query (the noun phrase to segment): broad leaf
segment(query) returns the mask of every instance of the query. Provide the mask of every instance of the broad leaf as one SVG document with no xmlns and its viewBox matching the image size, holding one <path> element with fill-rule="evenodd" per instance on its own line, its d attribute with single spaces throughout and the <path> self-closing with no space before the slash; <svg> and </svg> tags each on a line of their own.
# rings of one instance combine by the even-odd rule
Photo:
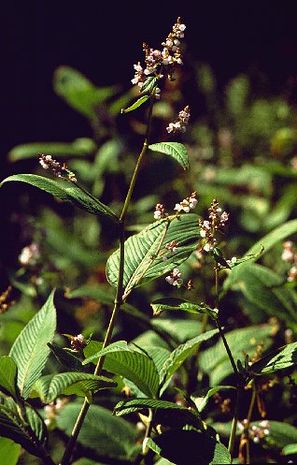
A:
<svg viewBox="0 0 297 465">
<path fill-rule="evenodd" d="M 177 218 L 173 216 L 167 218 L 156 222 L 148 226 L 141 232 L 128 238 L 125 242 L 124 293 L 124 299 L 127 297 L 133 288 L 167 273 L 187 259 L 194 250 L 200 238 L 198 223 L 198 216 L 194 214 L 185 214 Z M 109 283 L 115 287 L 117 286 L 120 258 L 119 249 L 109 257 L 107 262 L 106 273 Z M 173 253 L 166 249 L 166 245 L 172 242 L 174 239 L 178 244 L 177 252 Z"/>
<path fill-rule="evenodd" d="M 97 450 L 103 456 L 118 458 L 127 458 L 132 455 L 137 436 L 136 431 L 128 422 L 123 419 L 113 416 L 110 411 L 102 407 L 95 405 L 91 405 L 88 412 L 79 435 L 78 440 L 82 445 Z M 71 433 L 81 407 L 80 405 L 73 403 L 65 406 L 65 408 L 59 412 L 57 420 L 58 427 L 64 431 L 69 436 Z"/>
<path fill-rule="evenodd" d="M 297 342 L 288 344 L 284 347 L 272 352 L 250 366 L 251 371 L 259 375 L 268 375 L 273 374 L 278 371 L 289 368 L 297 364 Z"/>
<path fill-rule="evenodd" d="M 147 445 L 158 454 L 169 461 L 179 465 L 210 465 L 231 464 L 231 459 L 230 454 L 225 446 L 219 442 L 212 436 L 206 432 L 202 433 L 203 432 L 179 430 L 175 431 L 168 431 L 154 438 L 154 440 L 148 441 Z"/>
<path fill-rule="evenodd" d="M 61 365 L 65 368 L 70 369 L 74 371 L 79 371 L 79 372 L 83 371 L 83 368 L 81 360 L 72 353 L 60 347 L 56 344 L 52 343 L 52 344 L 49 343 L 48 345 L 54 355 Z"/>
<path fill-rule="evenodd" d="M 11 396 L 15 398 L 17 397 L 17 367 L 15 362 L 12 357 L 6 356 L 0 356 L 0 391 L 4 392 L 7 395 Z"/>
<path fill-rule="evenodd" d="M 96 116 L 96 107 L 110 97 L 115 93 L 115 87 L 106 87 L 98 88 L 92 83 L 80 72 L 68 66 L 61 66 L 55 71 L 54 78 L 54 91 L 61 97 L 73 108 L 85 116 L 92 119 Z"/>
<path fill-rule="evenodd" d="M 218 332 L 218 330 L 210 330 L 194 338 L 179 346 L 173 351 L 165 362 L 163 368 L 161 372 L 161 382 L 162 386 L 161 393 L 162 394 L 166 388 L 172 376 L 179 368 L 188 357 L 191 356 L 196 349 L 201 343 L 210 339 L 215 336 Z"/>
<path fill-rule="evenodd" d="M 31 397 L 39 396 L 44 403 L 49 403 L 53 401 L 62 394 L 73 394 L 85 396 L 90 391 L 95 392 L 102 389 L 115 387 L 117 384 L 112 380 L 103 376 L 98 376 L 86 373 L 70 372 L 67 372 L 54 375 L 46 375 L 37 380 L 32 389 Z"/>
<path fill-rule="evenodd" d="M 50 350 L 47 344 L 52 342 L 56 327 L 56 312 L 53 300 L 54 293 L 52 292 L 48 299 L 42 308 L 28 323 L 21 332 L 15 341 L 12 347 L 9 355 L 13 358 L 17 365 L 18 369 L 18 373 L 17 382 L 20 392 L 24 398 L 27 398 L 33 385 L 40 376 L 46 363 Z"/>
<path fill-rule="evenodd" d="M 282 454 L 285 455 L 297 455 L 297 443 L 293 444 L 289 444 L 284 447 L 282 451 Z"/>
<path fill-rule="evenodd" d="M 218 315 L 218 309 L 212 308 L 207 305 L 203 303 L 197 304 L 183 299 L 175 298 L 161 298 L 151 303 L 151 308 L 152 306 L 154 316 L 158 315 L 164 311 L 181 311 L 189 313 L 200 314 L 208 314 L 212 318 L 217 319 Z"/>
<path fill-rule="evenodd" d="M 201 427 L 201 422 L 197 414 L 192 410 L 172 402 L 155 399 L 134 399 L 126 401 L 120 401 L 114 408 L 115 413 L 119 416 L 141 411 L 147 409 L 151 409 L 159 415 L 157 420 L 155 417 L 155 422 L 168 426 L 181 427 L 187 424 L 199 428 Z"/>
<path fill-rule="evenodd" d="M 78 156 L 83 156 L 88 154 L 96 150 L 96 146 L 95 142 L 91 139 L 87 138 L 80 138 L 75 140 L 71 143 L 61 142 L 36 142 L 19 145 L 13 148 L 9 153 L 9 159 L 12 161 L 16 161 L 25 159 L 30 158 L 36 158 L 38 153 L 42 153 L 54 155 L 55 157 Z"/>
<path fill-rule="evenodd" d="M 159 142 L 161 143 L 157 143 L 149 145 L 149 149 L 153 151 L 162 153 L 170 156 L 174 159 L 182 166 L 184 170 L 189 169 L 189 162 L 188 153 L 186 148 L 183 144 L 176 142 Z"/>
<path fill-rule="evenodd" d="M 159 377 L 157 369 L 152 359 L 146 355 L 129 347 L 125 341 L 119 341 L 109 345 L 104 349 L 98 351 L 98 345 L 91 342 L 84 350 L 87 359 L 82 363 L 85 364 L 92 362 L 96 363 L 99 357 L 106 356 L 104 364 L 104 368 L 111 372 L 122 376 L 133 382 L 144 394 L 150 397 L 154 397 L 157 393 L 159 385 Z M 94 347 L 94 351 L 91 355 L 92 347 Z"/>
<path fill-rule="evenodd" d="M 121 110 L 121 113 L 127 113 L 135 110 L 145 103 L 150 97 L 149 95 L 144 95 L 140 97 L 133 103 L 133 104 L 126 108 Z"/>
<path fill-rule="evenodd" d="M 53 179 L 31 174 L 19 174 L 10 176 L 3 181 L 0 186 L 7 182 L 23 182 L 43 190 L 61 200 L 68 201 L 74 205 L 93 214 L 98 215 L 103 214 L 116 220 L 116 215 L 110 208 L 96 199 L 90 194 L 80 188 L 76 183 L 59 179 Z"/>
<path fill-rule="evenodd" d="M 0 457 L 5 457 L 5 464 L 8 465 L 16 465 L 19 459 L 19 458 L 21 451 L 21 446 L 8 438 L 0 437 Z"/>
</svg>

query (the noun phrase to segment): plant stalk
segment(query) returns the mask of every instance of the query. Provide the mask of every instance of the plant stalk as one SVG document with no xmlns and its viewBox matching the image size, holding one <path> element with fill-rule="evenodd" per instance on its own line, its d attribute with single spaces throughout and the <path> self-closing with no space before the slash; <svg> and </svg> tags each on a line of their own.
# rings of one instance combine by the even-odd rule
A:
<svg viewBox="0 0 297 465">
<path fill-rule="evenodd" d="M 103 349 L 109 345 L 111 340 L 117 316 L 120 310 L 123 300 L 124 257 L 125 227 L 125 219 L 141 164 L 143 158 L 147 150 L 149 143 L 149 136 L 150 132 L 154 99 L 152 95 L 148 116 L 148 123 L 144 143 L 133 172 L 129 187 L 119 219 L 119 243 L 120 255 L 118 281 L 116 295 L 111 317 L 106 332 L 102 348 Z M 82 406 L 77 418 L 63 456 L 60 465 L 69 465 L 77 439 L 84 422 L 86 416 L 90 407 L 89 400 L 85 398 Z M 96 366 L 94 372 L 95 375 L 100 375 L 104 364 L 105 356 L 99 358 Z"/>
</svg>

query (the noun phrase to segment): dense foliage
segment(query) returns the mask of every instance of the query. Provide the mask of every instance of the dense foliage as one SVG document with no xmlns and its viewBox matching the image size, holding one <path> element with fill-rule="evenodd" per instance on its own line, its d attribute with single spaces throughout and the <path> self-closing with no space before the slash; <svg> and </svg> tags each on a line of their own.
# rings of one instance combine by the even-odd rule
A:
<svg viewBox="0 0 297 465">
<path fill-rule="evenodd" d="M 285 96 L 264 96 L 246 74 L 235 77 L 224 89 L 218 89 L 211 69 L 205 64 L 193 65 L 191 79 L 184 78 L 176 49 L 173 64 L 145 46 L 146 64 L 152 66 L 147 75 L 135 64 L 134 84 L 142 85 L 125 92 L 116 86 L 98 88 L 76 70 L 61 66 L 54 75 L 54 90 L 71 107 L 89 120 L 93 138 L 81 137 L 72 142 L 33 143 L 15 147 L 9 152 L 9 160 L 35 174 L 13 174 L 2 182 L 2 189 L 13 191 L 17 182 L 22 185 L 13 208 L 20 228 L 18 264 L 8 272 L 11 286 L 0 295 L 0 392 L 0 456 L 6 457 L 5 465 L 28 464 L 98 465 L 117 464 L 199 465 L 229 463 L 234 463 L 285 462 L 297 455 L 296 395 L 297 327 L 297 249 L 293 242 L 297 232 L 296 205 L 297 192 L 296 109 Z M 194 111 L 188 124 L 189 108 L 184 100 L 190 85 Z M 81 423 L 69 442 L 77 417 Z M 177 21 L 169 41 L 183 24 Z M 198 100 L 205 111 L 194 112 Z"/>
</svg>

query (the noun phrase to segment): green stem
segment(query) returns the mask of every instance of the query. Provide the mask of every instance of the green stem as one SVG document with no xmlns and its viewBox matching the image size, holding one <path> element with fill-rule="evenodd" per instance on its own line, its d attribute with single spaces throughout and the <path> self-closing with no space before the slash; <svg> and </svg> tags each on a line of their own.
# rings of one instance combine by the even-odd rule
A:
<svg viewBox="0 0 297 465">
<path fill-rule="evenodd" d="M 241 400 L 241 396 L 242 388 L 243 387 L 239 386 L 237 388 L 236 398 L 236 402 L 233 419 L 232 420 L 231 430 L 229 440 L 228 446 L 228 450 L 231 456 L 231 464 L 232 462 L 232 458 L 234 447 L 236 435 L 237 426 L 239 414 L 239 408 Z"/>
<path fill-rule="evenodd" d="M 124 252 L 125 230 L 125 219 L 126 215 L 134 188 L 143 157 L 147 150 L 149 143 L 149 138 L 152 116 L 152 111 L 154 100 L 153 95 L 149 109 L 147 129 L 145 138 L 142 149 L 138 157 L 130 183 L 127 195 L 125 199 L 121 214 L 119 220 L 119 241 L 120 255 L 118 281 L 116 295 L 113 310 L 105 336 L 102 348 L 103 349 L 110 344 L 117 316 L 123 302 L 123 288 L 124 266 Z M 63 456 L 60 465 L 69 465 L 77 439 L 90 406 L 88 399 L 85 398 L 82 406 L 77 418 Z M 104 363 L 105 357 L 100 357 L 95 368 L 94 374 L 100 376 Z"/>
</svg>

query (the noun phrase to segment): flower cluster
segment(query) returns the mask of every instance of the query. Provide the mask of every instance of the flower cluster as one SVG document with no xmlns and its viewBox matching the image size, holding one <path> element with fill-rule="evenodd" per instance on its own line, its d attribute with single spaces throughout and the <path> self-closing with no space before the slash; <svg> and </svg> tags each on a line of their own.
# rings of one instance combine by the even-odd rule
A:
<svg viewBox="0 0 297 465">
<path fill-rule="evenodd" d="M 54 423 L 56 419 L 58 413 L 64 406 L 68 401 L 66 398 L 64 399 L 57 398 L 55 402 L 52 402 L 44 407 L 45 419 L 45 424 L 48 426 Z"/>
<path fill-rule="evenodd" d="M 287 241 L 283 243 L 282 261 L 283 260 L 292 265 L 288 272 L 288 275 L 287 280 L 290 282 L 297 281 L 297 251 L 292 241 Z"/>
<path fill-rule="evenodd" d="M 83 349 L 86 345 L 86 342 L 84 336 L 81 334 L 76 335 L 78 336 L 72 336 L 70 339 L 70 344 L 72 349 L 78 352 Z"/>
<path fill-rule="evenodd" d="M 15 303 L 11 298 L 12 287 L 10 285 L 5 291 L 0 294 L 0 314 L 2 314 L 4 313 Z"/>
<path fill-rule="evenodd" d="M 192 208 L 193 210 L 196 206 L 198 201 L 197 198 L 197 193 L 195 192 L 193 192 L 190 196 L 184 199 L 179 203 L 176 204 L 174 208 L 174 210 L 175 210 L 179 213 L 183 211 L 186 213 L 189 213 Z"/>
<path fill-rule="evenodd" d="M 219 230 L 222 230 L 225 226 L 229 218 L 229 214 L 225 211 L 222 211 L 222 209 L 219 205 L 218 200 L 214 199 L 211 204 L 210 208 L 208 209 L 209 215 L 207 220 L 199 220 L 200 231 L 200 235 L 205 241 L 203 248 L 206 252 L 208 252 L 213 249 L 216 243 L 215 233 Z"/>
<path fill-rule="evenodd" d="M 177 241 L 174 240 L 169 243 L 165 245 L 165 248 L 172 253 L 175 253 L 177 251 L 179 244 Z"/>
<path fill-rule="evenodd" d="M 174 286 L 180 287 L 183 283 L 183 279 L 182 279 L 180 270 L 178 268 L 174 268 L 170 274 L 170 275 L 165 278 L 166 282 L 171 285 Z"/>
<path fill-rule="evenodd" d="M 40 257 L 40 250 L 38 244 L 34 243 L 31 243 L 31 244 L 23 248 L 18 258 L 19 261 L 21 265 L 26 266 L 35 266 L 37 263 Z"/>
<path fill-rule="evenodd" d="M 173 133 L 180 132 L 184 133 L 186 130 L 189 122 L 190 116 L 190 108 L 188 104 L 184 109 L 179 112 L 177 120 L 173 122 L 170 122 L 166 129 L 168 133 Z"/>
<path fill-rule="evenodd" d="M 68 169 L 66 163 L 61 163 L 56 160 L 50 155 L 40 154 L 39 158 L 39 162 L 43 169 L 48 170 L 48 169 L 52 171 L 55 176 L 61 178 L 66 178 L 71 181 L 76 182 L 77 182 L 77 180 L 75 174 Z"/>
<path fill-rule="evenodd" d="M 165 209 L 163 204 L 158 203 L 157 205 L 156 203 L 154 214 L 154 219 L 158 220 L 166 217 L 166 214 Z"/>
<path fill-rule="evenodd" d="M 269 421 L 265 420 L 263 420 L 257 425 L 251 425 L 248 431 L 249 435 L 249 437 L 254 443 L 259 444 L 260 440 L 266 437 L 270 434 L 270 426 Z M 243 432 L 246 427 L 247 420 L 243 420 L 242 422 L 238 422 L 238 426 L 241 431 Z"/>
<path fill-rule="evenodd" d="M 160 50 L 149 47 L 146 43 L 143 44 L 143 48 L 145 55 L 145 66 L 143 67 L 140 62 L 134 65 L 135 74 L 132 80 L 131 79 L 132 84 L 137 85 L 142 89 L 146 80 L 150 75 L 159 78 L 164 77 L 164 73 L 170 79 L 172 79 L 175 66 L 183 64 L 182 59 L 182 55 L 180 47 L 180 39 L 184 38 L 184 33 L 186 26 L 182 23 L 179 17 L 173 26 L 172 30 L 169 34 L 164 42 L 162 42 L 163 49 Z"/>
</svg>

